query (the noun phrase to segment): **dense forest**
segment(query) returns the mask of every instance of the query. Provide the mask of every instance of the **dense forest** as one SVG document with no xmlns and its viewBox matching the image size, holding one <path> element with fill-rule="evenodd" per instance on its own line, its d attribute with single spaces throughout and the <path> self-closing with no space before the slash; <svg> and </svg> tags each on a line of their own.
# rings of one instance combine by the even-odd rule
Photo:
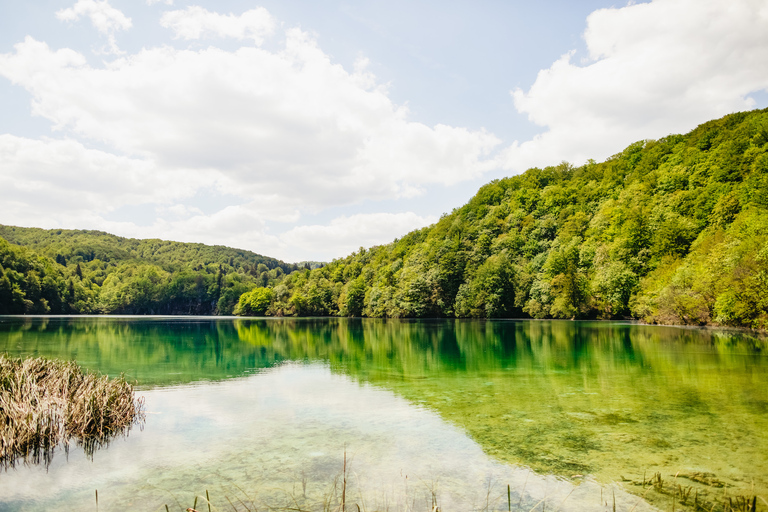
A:
<svg viewBox="0 0 768 512">
<path fill-rule="evenodd" d="M 444 216 L 434 225 L 408 234 L 389 244 L 363 250 L 318 269 L 293 272 L 273 286 L 256 288 L 240 298 L 237 311 L 244 314 L 409 317 L 636 318 L 654 323 L 719 324 L 765 329 L 768 325 L 768 109 L 730 115 L 701 125 L 687 134 L 637 142 L 604 162 L 575 167 L 566 163 L 491 182 L 481 188 L 467 204 Z"/>
<path fill-rule="evenodd" d="M 0 314 L 86 314 L 231 314 L 241 294 L 258 286 L 264 287 L 275 283 L 285 274 L 297 270 L 297 266 L 249 252 L 225 247 L 163 241 L 128 239 L 97 231 L 24 228 L 0 225 Z"/>
<path fill-rule="evenodd" d="M 317 316 L 428 317 L 636 318 L 655 323 L 713 324 L 768 328 L 768 110 L 734 114 L 703 124 L 687 134 L 637 142 L 602 163 L 591 161 L 578 168 L 566 163 L 491 182 L 481 188 L 467 204 L 442 217 L 436 224 L 410 233 L 389 244 L 366 249 L 324 265 L 291 265 L 236 249 L 150 240 L 132 240 L 96 232 L 0 227 L 0 246 L 0 313 L 172 313 Z"/>
</svg>

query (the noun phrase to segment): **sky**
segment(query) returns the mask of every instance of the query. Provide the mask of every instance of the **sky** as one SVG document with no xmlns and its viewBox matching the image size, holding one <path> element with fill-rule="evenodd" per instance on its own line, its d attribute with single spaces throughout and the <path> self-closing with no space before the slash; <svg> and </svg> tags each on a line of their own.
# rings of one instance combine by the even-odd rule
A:
<svg viewBox="0 0 768 512">
<path fill-rule="evenodd" d="M 648 2 L 480 0 L 475 2 L 410 0 L 368 1 L 244 0 L 0 0 L 0 224 L 43 228 L 97 229 L 123 236 L 226 245 L 289 261 L 330 261 L 364 247 L 387 243 L 414 229 L 427 226 L 466 202 L 484 183 L 535 167 L 606 159 L 636 141 L 690 131 L 700 123 L 734 112 L 768 107 L 768 0 L 653 0 Z"/>
</svg>

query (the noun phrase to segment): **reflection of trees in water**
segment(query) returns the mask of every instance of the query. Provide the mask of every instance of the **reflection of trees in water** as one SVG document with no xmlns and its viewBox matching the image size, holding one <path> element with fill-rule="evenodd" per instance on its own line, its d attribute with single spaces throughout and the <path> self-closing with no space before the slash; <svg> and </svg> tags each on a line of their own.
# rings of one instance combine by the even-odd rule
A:
<svg viewBox="0 0 768 512">
<path fill-rule="evenodd" d="M 287 359 L 327 360 L 331 369 L 382 386 L 440 413 L 442 417 L 463 427 L 493 458 L 526 465 L 540 472 L 566 476 L 591 473 L 610 480 L 627 477 L 642 481 L 642 472 L 651 468 L 673 473 L 688 467 L 708 467 L 720 476 L 727 471 L 738 478 L 729 484 L 739 489 L 754 476 L 756 485 L 768 487 L 765 478 L 768 422 L 755 404 L 766 404 L 764 340 L 744 333 L 593 322 L 507 321 L 440 321 L 340 320 L 306 322 L 296 321 L 273 323 L 269 321 L 247 322 L 237 325 L 239 338 Z M 739 446 L 722 442 L 727 439 L 746 439 Z"/>
<path fill-rule="evenodd" d="M 317 361 L 327 363 L 331 370 L 389 389 L 415 403 L 423 404 L 464 429 L 495 458 L 566 476 L 593 472 L 613 480 L 623 476 L 642 481 L 642 472 L 653 467 L 674 473 L 686 465 L 707 465 L 716 473 L 733 466 L 748 480 L 754 472 L 757 486 L 768 472 L 768 463 L 762 453 L 768 453 L 768 419 L 764 414 L 768 400 L 764 357 L 766 340 L 745 333 L 603 322 L 344 319 L 337 318 L 235 319 L 79 319 L 0 322 L 0 351 L 35 353 L 66 359 L 75 357 L 85 365 L 109 374 L 124 372 L 144 386 L 232 378 L 290 361 Z"/>
<path fill-rule="evenodd" d="M 716 365 L 717 371 L 742 367 L 745 358 L 756 365 L 767 341 L 746 334 L 601 322 L 341 319 L 337 318 L 229 320 L 206 319 L 45 318 L 9 320 L 0 323 L 0 350 L 20 354 L 36 354 L 68 360 L 76 359 L 86 366 L 112 375 L 124 372 L 144 386 L 237 376 L 254 369 L 271 367 L 285 360 L 328 362 L 333 369 L 366 378 L 371 372 L 421 378 L 436 371 L 461 374 L 530 369 L 587 372 L 592 375 L 622 370 L 654 375 L 679 371 L 696 372 L 697 364 Z"/>
</svg>

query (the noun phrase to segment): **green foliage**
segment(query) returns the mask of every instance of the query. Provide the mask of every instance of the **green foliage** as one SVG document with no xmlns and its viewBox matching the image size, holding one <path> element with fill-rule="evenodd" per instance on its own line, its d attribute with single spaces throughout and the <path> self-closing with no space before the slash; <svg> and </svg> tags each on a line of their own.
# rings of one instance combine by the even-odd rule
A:
<svg viewBox="0 0 768 512">
<path fill-rule="evenodd" d="M 280 281 L 283 305 L 273 314 L 370 316 L 375 317 L 446 317 L 641 318 L 651 322 L 703 324 L 714 323 L 761 328 L 768 326 L 768 251 L 765 247 L 768 215 L 768 110 L 730 115 L 704 124 L 687 134 L 637 142 L 604 162 L 574 167 L 566 163 L 542 169 L 533 168 L 518 176 L 496 180 L 482 187 L 467 204 L 448 213 L 432 226 L 408 234 L 389 244 L 370 248 L 336 260 L 323 267 L 290 274 Z"/>
<path fill-rule="evenodd" d="M 299 267 L 253 253 L 224 247 L 151 240 L 128 239 L 94 231 L 52 230 L 0 226 L 0 314 L 83 313 L 156 314 L 232 314 L 240 296 L 256 286 L 274 286 L 288 273 L 295 271 Z"/>
<path fill-rule="evenodd" d="M 50 259 L 40 256 L 24 248 L 15 246 L 0 238 L 0 314 L 30 314 L 63 313 L 69 312 L 72 306 L 71 301 L 74 297 L 70 298 L 65 293 L 64 278 L 60 266 Z"/>
<path fill-rule="evenodd" d="M 258 287 L 241 295 L 235 308 L 235 313 L 239 315 L 256 316 L 263 316 L 267 311 L 272 301 L 274 295 L 272 290 L 268 288 Z"/>
<path fill-rule="evenodd" d="M 219 313 L 313 316 L 434 317 L 637 318 L 656 323 L 721 324 L 764 329 L 768 327 L 768 109 L 731 115 L 701 125 L 687 134 L 637 142 L 602 163 L 591 161 L 579 168 L 566 163 L 489 182 L 465 205 L 445 215 L 434 225 L 407 234 L 389 244 L 363 249 L 323 266 L 313 262 L 291 265 L 235 249 L 149 240 L 124 239 L 98 232 L 26 229 L 0 226 L 0 236 L 36 251 L 0 244 L 0 312 Z"/>
<path fill-rule="evenodd" d="M 361 276 L 349 282 L 344 296 L 341 312 L 346 316 L 362 316 L 363 311 L 365 304 L 365 280 Z"/>
<path fill-rule="evenodd" d="M 506 254 L 491 255 L 478 269 L 473 277 L 459 287 L 456 302 L 456 316 L 463 317 L 484 317 L 488 318 L 501 317 L 508 317 L 520 312 L 515 309 L 515 282 L 514 269 Z"/>
<path fill-rule="evenodd" d="M 634 300 L 633 313 L 649 322 L 699 324 L 714 323 L 763 329 L 768 328 L 768 212 L 762 208 L 749 206 L 738 214 L 730 225 L 723 229 L 718 225 L 711 226 L 700 234 L 686 258 L 666 261 L 644 279 L 642 289 Z"/>
</svg>

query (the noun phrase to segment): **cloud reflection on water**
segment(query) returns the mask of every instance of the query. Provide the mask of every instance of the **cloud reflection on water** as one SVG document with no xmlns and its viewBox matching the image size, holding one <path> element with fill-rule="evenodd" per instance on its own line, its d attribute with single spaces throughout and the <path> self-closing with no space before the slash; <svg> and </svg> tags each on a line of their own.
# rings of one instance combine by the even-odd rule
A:
<svg viewBox="0 0 768 512">
<path fill-rule="evenodd" d="M 60 454 L 47 472 L 38 467 L 27 467 L 5 474 L 0 480 L 1 510 L 84 510 L 94 505 L 94 490 L 98 488 L 100 510 L 120 509 L 153 510 L 168 506 L 191 506 L 195 495 L 203 495 L 207 489 L 215 505 L 227 506 L 227 498 L 281 505 L 295 498 L 320 507 L 341 467 L 345 446 L 349 460 L 348 503 L 364 503 L 369 511 L 377 507 L 401 510 L 407 503 L 416 510 L 429 510 L 434 489 L 441 510 L 507 509 L 506 485 L 511 485 L 513 504 L 522 503 L 526 511 L 542 500 L 561 510 L 601 510 L 613 504 L 600 503 L 600 496 L 615 492 L 617 510 L 630 510 L 639 500 L 614 486 L 603 492 L 596 482 L 584 481 L 578 485 L 550 476 L 537 475 L 526 468 L 497 463 L 463 432 L 442 420 L 436 413 L 414 405 L 384 389 L 357 383 L 345 376 L 332 373 L 327 365 L 290 363 L 243 378 L 144 391 L 148 413 L 146 427 L 98 452 L 91 463 L 80 450 L 71 450 L 68 458 Z M 634 510 L 651 509 L 642 502 Z"/>
</svg>

